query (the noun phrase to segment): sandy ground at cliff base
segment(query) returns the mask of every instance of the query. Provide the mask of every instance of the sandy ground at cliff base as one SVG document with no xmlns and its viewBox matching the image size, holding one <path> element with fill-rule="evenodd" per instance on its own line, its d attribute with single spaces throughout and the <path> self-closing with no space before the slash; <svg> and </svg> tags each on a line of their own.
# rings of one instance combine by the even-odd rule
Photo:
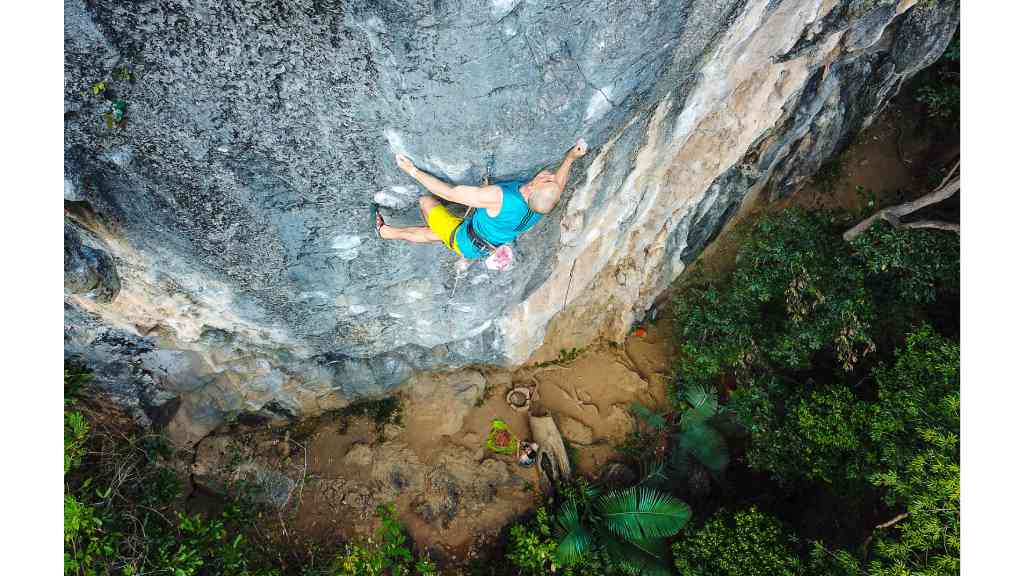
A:
<svg viewBox="0 0 1024 576">
<path fill-rule="evenodd" d="M 515 465 L 513 456 L 495 455 L 484 447 L 492 419 L 503 419 L 517 438 L 530 439 L 527 413 L 514 410 L 504 399 L 511 388 L 523 386 L 535 391 L 537 408 L 549 411 L 563 430 L 572 430 L 567 439 L 578 474 L 593 478 L 605 463 L 616 457 L 615 447 L 634 429 L 629 406 L 634 401 L 655 409 L 665 409 L 665 382 L 671 370 L 672 349 L 666 320 L 647 327 L 643 338 L 632 334 L 623 345 L 599 344 L 578 353 L 571 361 L 526 367 L 511 372 L 495 371 L 486 373 L 486 391 L 464 417 L 461 428 L 454 434 L 439 436 L 437 424 L 420 418 L 407 425 L 382 433 L 367 419 L 355 419 L 342 434 L 335 421 L 323 421 L 307 441 L 308 478 L 303 498 L 290 522 L 293 531 L 318 540 L 345 539 L 369 536 L 378 524 L 363 502 L 376 500 L 349 493 L 340 497 L 329 492 L 336 481 L 372 483 L 374 463 L 352 456 L 354 450 L 380 457 L 374 449 L 381 446 L 402 447 L 404 458 L 424 465 L 413 474 L 425 473 L 430 484 L 431 467 L 442 461 L 447 468 L 476 467 L 494 460 L 508 471 L 509 478 L 495 489 L 492 500 L 466 514 L 457 511 L 447 522 L 432 522 L 423 513 L 423 497 L 413 485 L 396 493 L 395 503 L 400 519 L 419 548 L 448 559 L 472 559 L 480 548 L 487 546 L 505 525 L 536 506 L 539 486 L 536 467 L 524 468 Z M 403 412 L 417 411 L 416 402 L 404 401 Z"/>
</svg>

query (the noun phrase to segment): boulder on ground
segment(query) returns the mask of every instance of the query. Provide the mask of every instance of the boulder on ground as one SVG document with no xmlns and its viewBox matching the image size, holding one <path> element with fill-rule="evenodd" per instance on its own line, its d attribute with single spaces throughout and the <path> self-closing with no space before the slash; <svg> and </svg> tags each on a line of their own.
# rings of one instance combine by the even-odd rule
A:
<svg viewBox="0 0 1024 576">
<path fill-rule="evenodd" d="M 474 406 L 485 390 L 486 381 L 481 373 L 474 371 L 461 371 L 446 373 L 420 373 L 410 380 L 406 393 L 406 400 L 403 419 L 411 426 L 415 422 L 421 420 L 431 424 L 424 428 L 441 436 L 454 434 L 461 429 L 464 418 Z"/>
</svg>

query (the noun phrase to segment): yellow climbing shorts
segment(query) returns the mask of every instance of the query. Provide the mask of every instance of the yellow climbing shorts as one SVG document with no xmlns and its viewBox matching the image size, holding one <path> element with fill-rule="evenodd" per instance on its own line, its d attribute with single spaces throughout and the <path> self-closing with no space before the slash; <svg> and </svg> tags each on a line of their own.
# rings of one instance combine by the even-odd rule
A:
<svg viewBox="0 0 1024 576">
<path fill-rule="evenodd" d="M 452 250 L 457 254 L 461 256 L 457 243 L 454 239 L 453 234 L 457 227 L 462 223 L 463 219 L 452 215 L 443 205 L 439 205 L 432 208 L 427 215 L 427 225 L 441 240 L 445 246 Z"/>
</svg>

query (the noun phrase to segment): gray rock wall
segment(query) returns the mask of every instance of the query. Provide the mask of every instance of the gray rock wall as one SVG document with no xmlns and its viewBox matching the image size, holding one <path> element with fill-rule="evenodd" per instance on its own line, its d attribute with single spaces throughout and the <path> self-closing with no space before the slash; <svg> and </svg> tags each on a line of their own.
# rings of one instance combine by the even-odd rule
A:
<svg viewBox="0 0 1024 576">
<path fill-rule="evenodd" d="M 939 56 L 958 24 L 959 2 L 942 0 L 919 6 L 912 0 L 712 0 L 565 2 L 546 0 L 339 2 L 311 0 L 195 0 L 167 1 L 65 0 L 65 350 L 92 365 L 106 388 L 150 419 L 165 419 L 184 437 L 200 436 L 228 415 L 243 412 L 273 417 L 315 412 L 396 387 L 417 370 L 485 363 L 521 364 L 540 346 L 553 319 L 564 341 L 578 346 L 598 336 L 618 339 L 717 231 L 745 196 L 765 189 L 786 195 L 867 123 L 907 78 Z M 390 222 L 419 225 L 418 187 L 393 164 L 396 151 L 450 182 L 476 184 L 486 172 L 494 179 L 525 178 L 555 163 L 579 136 L 592 144 L 559 207 L 517 243 L 517 268 L 505 274 L 474 267 L 453 292 L 455 257 L 440 247 L 378 241 L 373 230 L 370 203 L 383 204 Z M 127 103 L 126 124 L 110 128 L 103 117 L 113 99 Z"/>
</svg>

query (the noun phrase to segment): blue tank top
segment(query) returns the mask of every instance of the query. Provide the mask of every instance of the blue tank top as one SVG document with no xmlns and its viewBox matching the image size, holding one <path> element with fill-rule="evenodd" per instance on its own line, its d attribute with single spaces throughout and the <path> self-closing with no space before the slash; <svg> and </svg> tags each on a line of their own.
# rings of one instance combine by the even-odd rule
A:
<svg viewBox="0 0 1024 576">
<path fill-rule="evenodd" d="M 531 210 L 519 190 L 523 182 L 517 181 L 495 183 L 502 189 L 502 202 L 499 214 L 494 217 L 489 216 L 484 208 L 475 210 L 471 218 L 474 231 L 485 240 L 496 246 L 510 243 L 540 220 L 542 215 Z M 465 258 L 476 259 L 484 256 L 472 242 L 466 230 L 465 221 L 457 230 L 455 236 L 458 248 Z"/>
</svg>

